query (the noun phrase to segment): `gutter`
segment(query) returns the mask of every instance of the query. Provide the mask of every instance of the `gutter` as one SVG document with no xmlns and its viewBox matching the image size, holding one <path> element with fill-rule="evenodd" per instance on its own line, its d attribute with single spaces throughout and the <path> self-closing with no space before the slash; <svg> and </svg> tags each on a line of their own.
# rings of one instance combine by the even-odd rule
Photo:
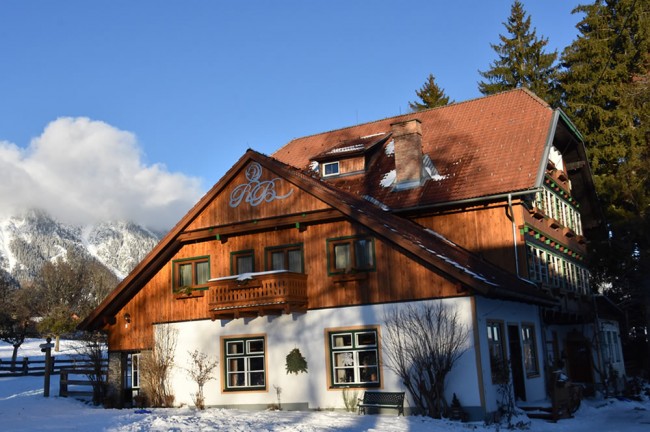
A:
<svg viewBox="0 0 650 432">
<path fill-rule="evenodd" d="M 421 210 L 434 209 L 448 207 L 455 207 L 460 205 L 473 204 L 488 201 L 493 201 L 506 199 L 514 197 L 525 196 L 542 191 L 541 185 L 533 188 L 521 191 L 497 194 L 460 200 L 441 203 L 436 203 L 423 206 L 395 209 L 391 211 L 394 213 L 402 213 L 417 210 Z"/>
</svg>

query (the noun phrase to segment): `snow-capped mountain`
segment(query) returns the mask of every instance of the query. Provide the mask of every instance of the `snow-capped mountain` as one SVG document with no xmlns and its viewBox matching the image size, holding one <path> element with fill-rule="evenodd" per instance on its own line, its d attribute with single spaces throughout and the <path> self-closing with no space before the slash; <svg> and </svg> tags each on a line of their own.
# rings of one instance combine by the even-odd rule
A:
<svg viewBox="0 0 650 432">
<path fill-rule="evenodd" d="M 33 279 L 45 262 L 54 260 L 60 257 L 64 258 L 69 250 L 79 254 L 92 256 L 108 268 L 120 279 L 125 277 L 129 272 L 159 241 L 160 235 L 135 224 L 126 222 L 106 222 L 85 226 L 78 226 L 61 223 L 42 211 L 31 210 L 19 215 L 0 220 L 0 273 L 8 274 L 16 281 Z"/>
</svg>

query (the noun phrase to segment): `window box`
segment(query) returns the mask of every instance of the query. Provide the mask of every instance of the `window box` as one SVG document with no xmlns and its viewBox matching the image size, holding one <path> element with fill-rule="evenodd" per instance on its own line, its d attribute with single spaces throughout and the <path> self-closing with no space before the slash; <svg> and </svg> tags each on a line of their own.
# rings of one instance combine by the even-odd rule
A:
<svg viewBox="0 0 650 432">
<path fill-rule="evenodd" d="M 352 272 L 348 273 L 333 275 L 332 278 L 333 282 L 338 283 L 344 283 L 350 281 L 359 281 L 368 279 L 368 272 Z"/>
<path fill-rule="evenodd" d="M 181 299 L 197 298 L 204 297 L 206 292 L 208 288 L 197 288 L 185 287 L 174 293 L 176 299 L 183 300 Z"/>
</svg>

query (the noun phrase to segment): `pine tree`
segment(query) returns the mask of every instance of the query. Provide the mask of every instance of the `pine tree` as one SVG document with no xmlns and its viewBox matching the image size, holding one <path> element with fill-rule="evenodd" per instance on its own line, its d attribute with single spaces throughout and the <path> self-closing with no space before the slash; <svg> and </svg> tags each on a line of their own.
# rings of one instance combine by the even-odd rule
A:
<svg viewBox="0 0 650 432">
<path fill-rule="evenodd" d="M 429 74 L 428 78 L 424 85 L 420 89 L 416 91 L 416 95 L 420 98 L 421 101 L 409 102 L 410 109 L 414 111 L 419 111 L 440 106 L 448 105 L 449 103 L 453 103 L 445 93 L 435 82 L 435 77 L 431 74 Z"/>
<path fill-rule="evenodd" d="M 555 64 L 557 57 L 557 52 L 545 53 L 544 49 L 548 42 L 548 38 L 538 38 L 535 29 L 531 30 L 531 17 L 527 15 L 521 2 L 516 0 L 511 7 L 511 13 L 507 21 L 503 24 L 508 32 L 508 36 L 498 35 L 502 44 L 491 44 L 499 58 L 492 63 L 487 71 L 478 71 L 485 80 L 478 83 L 480 92 L 485 95 L 492 94 L 516 88 L 527 88 L 550 104 L 556 106 L 559 100 L 557 89 L 557 80 L 558 68 Z"/>
<path fill-rule="evenodd" d="M 592 4 L 577 7 L 573 13 L 583 13 L 584 17 L 577 25 L 580 35 L 562 54 L 563 71 L 560 77 L 564 108 L 583 135 L 596 188 L 606 214 L 610 236 L 608 241 L 596 245 L 598 261 L 594 265 L 596 280 L 610 287 L 607 292 L 628 314 L 631 319 L 632 332 L 636 329 L 650 328 L 650 148 L 648 68 L 650 64 L 650 3 L 646 0 L 597 0 Z"/>
</svg>

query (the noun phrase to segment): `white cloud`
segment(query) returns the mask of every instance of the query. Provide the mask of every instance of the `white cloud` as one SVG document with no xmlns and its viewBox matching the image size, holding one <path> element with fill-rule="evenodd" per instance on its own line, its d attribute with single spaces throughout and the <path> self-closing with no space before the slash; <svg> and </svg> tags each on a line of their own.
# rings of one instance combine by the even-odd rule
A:
<svg viewBox="0 0 650 432">
<path fill-rule="evenodd" d="M 162 164 L 145 165 L 142 160 L 142 152 L 134 135 L 102 122 L 83 118 L 59 118 L 48 125 L 40 136 L 32 140 L 27 150 L 10 143 L 0 140 L 0 211 L 9 214 L 27 208 L 42 208 L 61 220 L 76 223 L 83 223 L 114 219 L 128 220 L 157 229 L 167 229 L 177 222 L 202 194 L 199 179 L 182 174 L 169 172 Z"/>
</svg>

